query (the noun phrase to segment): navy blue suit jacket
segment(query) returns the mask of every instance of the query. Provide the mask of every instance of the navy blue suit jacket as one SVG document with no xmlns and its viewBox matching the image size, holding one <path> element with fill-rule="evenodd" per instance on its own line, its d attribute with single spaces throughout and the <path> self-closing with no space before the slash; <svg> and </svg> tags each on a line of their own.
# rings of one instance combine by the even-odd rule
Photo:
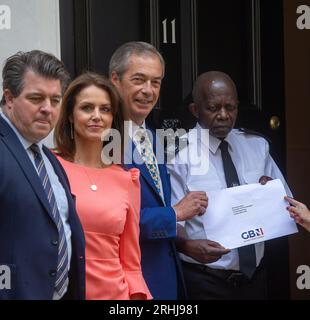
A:
<svg viewBox="0 0 310 320">
<path fill-rule="evenodd" d="M 58 246 L 54 244 L 58 239 L 58 230 L 52 218 L 47 198 L 41 182 L 35 169 L 24 148 L 14 132 L 0 115 L 0 265 L 9 266 L 11 273 L 11 289 L 0 289 L 0 299 L 52 299 L 55 285 L 55 276 L 53 272 L 57 268 L 58 252 Z M 49 159 L 66 192 L 69 206 L 69 221 L 71 228 L 72 254 L 69 277 L 69 287 L 65 298 L 72 299 L 85 299 L 85 243 L 83 231 L 75 209 L 75 205 L 69 188 L 69 184 L 65 173 L 57 159 L 45 146 L 43 150 Z"/>
<path fill-rule="evenodd" d="M 185 287 L 179 258 L 176 249 L 174 240 L 176 236 L 176 216 L 171 204 L 171 192 L 170 179 L 165 164 L 159 164 L 159 168 L 165 201 L 165 204 L 158 192 L 151 176 L 146 166 L 143 162 L 141 158 L 135 162 L 132 154 L 135 152 L 135 144 L 130 140 L 130 146 L 125 149 L 125 165 L 126 169 L 135 168 L 140 169 L 141 199 L 140 234 L 141 260 L 143 275 L 154 299 L 166 300 L 185 299 Z M 155 135 L 152 131 L 153 137 L 153 148 L 155 151 Z M 133 157 L 133 162 L 131 165 L 126 162 Z"/>
</svg>

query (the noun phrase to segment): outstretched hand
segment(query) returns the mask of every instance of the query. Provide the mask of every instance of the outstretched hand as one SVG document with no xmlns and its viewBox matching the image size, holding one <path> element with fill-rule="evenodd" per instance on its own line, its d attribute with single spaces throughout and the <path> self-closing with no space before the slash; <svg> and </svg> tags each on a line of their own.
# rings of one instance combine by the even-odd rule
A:
<svg viewBox="0 0 310 320">
<path fill-rule="evenodd" d="M 295 221 L 297 223 L 303 227 L 309 232 L 310 232 L 310 212 L 307 207 L 307 206 L 302 203 L 297 201 L 294 199 L 290 197 L 286 196 L 284 199 L 290 203 L 292 205 L 287 207 L 288 212 L 289 210 L 290 215 Z"/>
</svg>

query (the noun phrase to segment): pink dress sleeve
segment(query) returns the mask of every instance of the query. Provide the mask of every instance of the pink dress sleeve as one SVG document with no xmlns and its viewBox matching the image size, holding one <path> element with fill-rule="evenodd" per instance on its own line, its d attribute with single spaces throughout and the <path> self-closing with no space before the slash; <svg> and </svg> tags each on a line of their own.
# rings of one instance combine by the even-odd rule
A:
<svg viewBox="0 0 310 320">
<path fill-rule="evenodd" d="M 124 230 L 120 240 L 120 258 L 128 285 L 129 289 L 129 295 L 138 294 L 143 294 L 145 299 L 153 299 L 143 277 L 141 267 L 141 255 L 139 243 L 139 238 L 140 202 L 141 200 L 139 176 L 140 173 L 138 169 L 132 169 L 128 171 L 131 175 L 131 179 L 128 186 L 128 211 Z"/>
</svg>

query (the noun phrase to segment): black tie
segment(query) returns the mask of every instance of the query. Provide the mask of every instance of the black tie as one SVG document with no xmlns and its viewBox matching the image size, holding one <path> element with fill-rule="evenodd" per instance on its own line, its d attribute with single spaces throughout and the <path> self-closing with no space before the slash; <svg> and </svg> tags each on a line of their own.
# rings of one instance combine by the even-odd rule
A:
<svg viewBox="0 0 310 320">
<path fill-rule="evenodd" d="M 233 187 L 241 185 L 240 184 L 236 169 L 232 160 L 230 154 L 228 150 L 228 145 L 227 141 L 223 140 L 219 147 L 221 151 L 222 158 L 225 176 L 226 183 L 228 188 Z M 251 279 L 255 271 L 256 267 L 256 260 L 255 245 L 249 245 L 242 247 L 238 248 L 239 257 L 239 261 L 240 271 L 250 279 Z"/>
</svg>

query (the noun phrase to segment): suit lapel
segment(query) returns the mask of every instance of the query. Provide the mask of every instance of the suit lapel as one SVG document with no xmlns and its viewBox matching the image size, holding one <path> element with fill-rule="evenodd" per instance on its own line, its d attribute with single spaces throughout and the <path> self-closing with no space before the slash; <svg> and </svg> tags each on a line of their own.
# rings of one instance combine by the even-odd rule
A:
<svg viewBox="0 0 310 320">
<path fill-rule="evenodd" d="M 68 222 L 69 222 L 72 234 L 71 233 L 72 241 L 72 250 L 76 250 L 78 243 L 80 247 L 85 247 L 85 243 L 84 232 L 77 214 L 76 209 L 75 200 L 75 196 L 71 192 L 70 183 L 67 176 L 65 171 L 61 164 L 55 156 L 47 147 L 43 146 L 43 150 L 46 156 L 49 160 L 53 167 L 56 174 L 57 174 L 59 181 L 63 187 L 65 191 L 68 203 L 69 211 Z M 73 260 L 70 262 L 73 263 Z"/>
<path fill-rule="evenodd" d="M 47 158 L 48 158 L 54 169 L 54 170 L 58 177 L 60 182 L 64 188 L 67 194 L 69 183 L 69 182 L 64 175 L 64 172 L 61 172 L 62 167 L 61 166 L 58 162 L 56 158 L 50 150 L 45 146 L 43 146 L 43 151 Z"/>
<path fill-rule="evenodd" d="M 52 215 L 48 201 L 40 179 L 35 169 L 24 148 L 16 135 L 13 131 L 0 115 L 0 130 L 2 137 L 1 137 L 3 141 L 11 153 L 14 157 L 21 168 L 25 176 L 32 187 L 35 193 L 42 204 L 52 218 Z"/>
<path fill-rule="evenodd" d="M 170 203 L 171 199 L 170 188 L 170 184 L 168 178 L 167 172 L 165 164 L 161 163 L 160 165 L 158 162 L 158 167 L 161 181 L 163 190 L 164 199 L 166 204 L 169 203 Z M 153 147 L 155 154 L 157 154 L 157 151 L 160 152 L 160 150 L 157 150 L 157 137 L 155 132 L 149 127 L 147 127 L 147 128 L 152 135 Z M 159 160 L 158 158 L 160 158 L 160 161 L 164 162 L 165 160 L 163 159 L 165 159 L 164 155 L 158 155 L 157 159 L 157 161 Z"/>
<path fill-rule="evenodd" d="M 158 165 L 161 179 L 162 183 L 163 192 L 166 204 L 170 203 L 171 199 L 170 190 L 170 186 L 168 178 L 167 171 L 165 165 Z"/>
<path fill-rule="evenodd" d="M 158 196 L 159 199 L 163 202 L 162 198 L 158 192 L 156 187 L 147 167 L 143 161 L 133 141 L 129 140 L 127 147 L 125 149 L 125 166 L 127 169 L 136 168 L 140 170 L 141 175 L 146 182 L 153 190 Z"/>
</svg>

